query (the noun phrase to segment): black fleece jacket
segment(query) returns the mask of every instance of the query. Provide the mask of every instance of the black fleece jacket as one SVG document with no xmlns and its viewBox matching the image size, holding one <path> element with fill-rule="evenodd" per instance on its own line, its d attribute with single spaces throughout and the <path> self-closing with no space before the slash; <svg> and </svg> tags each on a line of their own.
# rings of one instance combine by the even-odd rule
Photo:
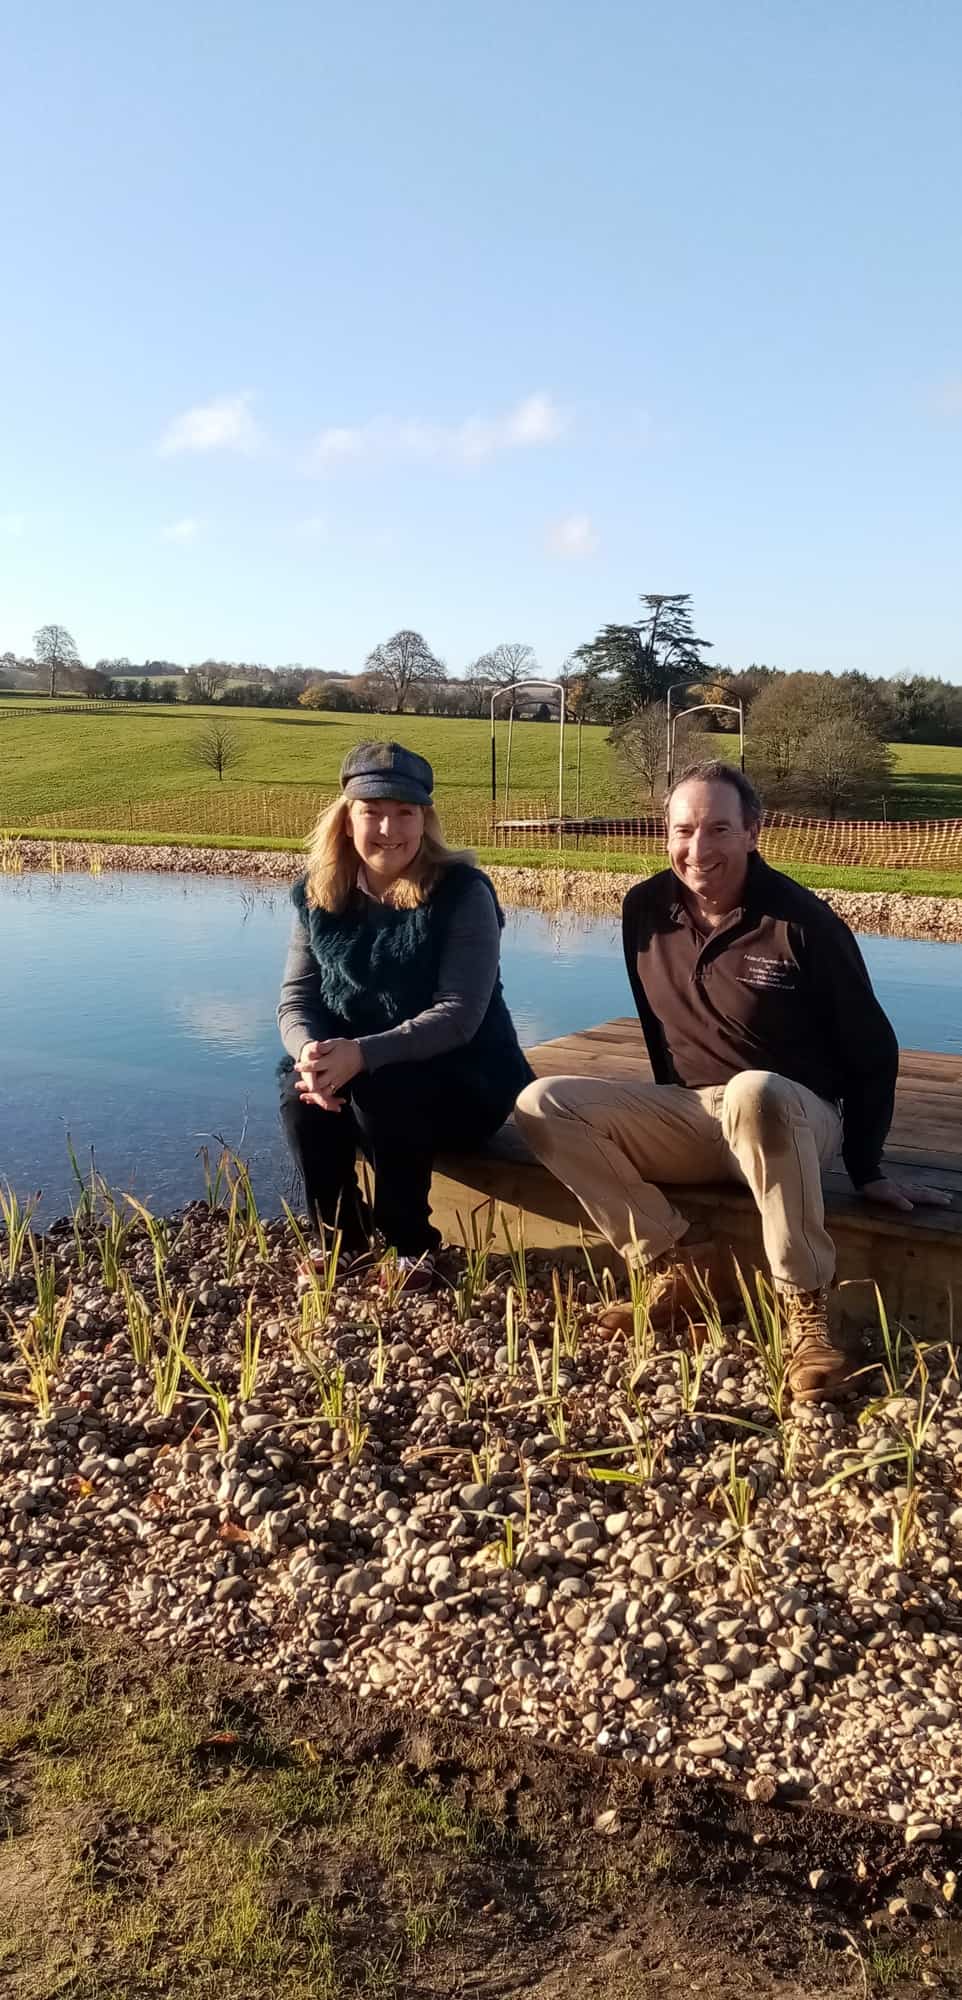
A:
<svg viewBox="0 0 962 2000">
<path fill-rule="evenodd" d="M 705 939 L 694 927 L 677 877 L 668 869 L 629 890 L 621 916 L 626 966 L 656 1081 L 696 1088 L 719 1084 L 747 1068 L 774 1071 L 799 1083 L 842 1108 L 844 1164 L 856 1188 L 881 1176 L 881 1154 L 893 1114 L 898 1055 L 896 1036 L 874 994 L 860 950 L 851 931 L 821 899 L 751 855 L 743 907 L 724 928 Z"/>
</svg>

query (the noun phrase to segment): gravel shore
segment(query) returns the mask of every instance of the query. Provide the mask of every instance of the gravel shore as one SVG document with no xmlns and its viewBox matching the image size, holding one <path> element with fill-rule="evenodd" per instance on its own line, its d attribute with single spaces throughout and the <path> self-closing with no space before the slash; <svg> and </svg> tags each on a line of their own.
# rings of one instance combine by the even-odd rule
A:
<svg viewBox="0 0 962 2000">
<path fill-rule="evenodd" d="M 505 1325 L 507 1272 L 495 1259 L 479 1293 L 389 1300 L 371 1275 L 337 1283 L 326 1323 L 305 1332 L 293 1306 L 295 1247 L 284 1223 L 235 1263 L 224 1216 L 196 1203 L 166 1225 L 172 1240 L 161 1259 L 167 1304 L 179 1294 L 194 1308 L 186 1350 L 206 1381 L 224 1392 L 219 1441 L 208 1392 L 185 1370 L 167 1415 L 160 1413 L 152 1365 L 134 1363 L 124 1292 L 107 1288 L 91 1225 L 55 1225 L 43 1245 L 67 1318 L 46 1417 L 30 1404 L 22 1347 L 37 1309 L 37 1282 L 27 1259 L 0 1290 L 0 1596 L 129 1630 L 146 1644 L 219 1650 L 282 1690 L 322 1680 L 363 1697 L 382 1691 L 432 1714 L 464 1717 L 634 1762 L 645 1772 L 716 1775 L 760 1802 L 797 1799 L 881 1816 L 922 1848 L 962 1821 L 962 1398 L 953 1356 L 906 1349 L 894 1395 L 869 1371 L 850 1404 L 775 1411 L 759 1352 L 746 1327 L 672 1345 L 602 1336 L 586 1282 L 558 1309 L 547 1267 L 530 1258 L 528 1301 L 514 1297 L 514 1337 Z M 152 1246 L 139 1222 L 123 1248 L 127 1277 L 146 1304 L 157 1368 L 167 1352 Z M 246 1303 L 262 1344 L 256 1383 L 238 1395 Z"/>
<path fill-rule="evenodd" d="M 18 839 L 16 843 L 24 868 L 47 868 L 52 843 L 66 869 L 88 870 L 92 851 L 103 869 L 231 876 L 275 882 L 290 882 L 304 865 L 300 855 L 252 850 L 99 843 Z M 624 895 L 637 878 L 630 874 L 563 868 L 527 868 L 491 866 L 488 871 L 504 904 L 591 915 L 619 914 Z M 832 889 L 817 892 L 857 932 L 953 942 L 962 940 L 962 898 L 943 898 L 895 892 L 856 892 Z"/>
</svg>

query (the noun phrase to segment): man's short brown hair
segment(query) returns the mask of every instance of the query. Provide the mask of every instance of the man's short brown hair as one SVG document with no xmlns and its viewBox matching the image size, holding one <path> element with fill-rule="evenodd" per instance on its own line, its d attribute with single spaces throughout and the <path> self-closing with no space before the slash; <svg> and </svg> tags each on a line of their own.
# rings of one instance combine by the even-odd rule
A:
<svg viewBox="0 0 962 2000">
<path fill-rule="evenodd" d="M 741 805 L 743 824 L 747 827 L 760 827 L 763 816 L 763 804 L 755 788 L 740 768 L 722 759 L 714 759 L 691 764 L 674 779 L 665 796 L 664 812 L 667 825 L 671 800 L 680 787 L 689 782 L 722 782 L 731 786 L 738 795 Z"/>
</svg>

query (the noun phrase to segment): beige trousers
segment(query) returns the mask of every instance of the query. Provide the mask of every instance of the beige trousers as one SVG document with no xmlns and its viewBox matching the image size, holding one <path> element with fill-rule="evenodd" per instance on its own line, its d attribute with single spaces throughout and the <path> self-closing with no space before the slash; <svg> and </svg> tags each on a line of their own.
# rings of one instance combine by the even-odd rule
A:
<svg viewBox="0 0 962 2000">
<path fill-rule="evenodd" d="M 821 1172 L 839 1151 L 842 1124 L 836 1107 L 804 1087 L 769 1071 L 747 1070 L 721 1085 L 699 1090 L 598 1077 L 548 1076 L 525 1087 L 513 1115 L 532 1152 L 578 1199 L 599 1230 L 622 1255 L 632 1254 L 633 1234 L 644 1262 L 659 1256 L 684 1236 L 689 1224 L 661 1191 L 664 1186 L 735 1180 L 749 1186 L 759 1209 L 766 1257 L 775 1283 L 811 1290 L 832 1282 L 836 1250 L 825 1228 Z"/>
</svg>

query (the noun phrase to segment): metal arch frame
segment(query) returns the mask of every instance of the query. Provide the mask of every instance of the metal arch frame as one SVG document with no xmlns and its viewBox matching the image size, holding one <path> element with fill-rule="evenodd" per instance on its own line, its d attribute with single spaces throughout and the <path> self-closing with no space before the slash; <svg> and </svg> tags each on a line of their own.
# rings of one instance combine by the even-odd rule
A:
<svg viewBox="0 0 962 2000">
<path fill-rule="evenodd" d="M 672 695 L 679 691 L 693 686 L 723 688 L 725 683 L 715 682 L 700 677 L 696 680 L 677 681 L 669 686 L 666 696 L 666 778 L 669 789 L 673 781 L 675 733 L 680 715 L 690 715 L 701 712 L 729 712 L 737 715 L 739 724 L 739 768 L 744 772 L 745 762 L 744 703 L 741 697 L 734 702 L 702 703 L 683 709 L 679 707 L 672 715 Z"/>
<path fill-rule="evenodd" d="M 490 703 L 491 745 L 491 801 L 496 813 L 497 805 L 497 759 L 495 719 L 496 703 L 501 697 L 529 689 L 554 690 L 560 692 L 558 787 L 558 821 L 563 818 L 564 772 L 564 734 L 566 714 L 565 687 L 564 682 L 534 679 L 497 687 L 493 690 Z M 511 740 L 514 703 L 509 720 L 509 730 L 505 774 L 506 797 L 510 773 Z"/>
</svg>

